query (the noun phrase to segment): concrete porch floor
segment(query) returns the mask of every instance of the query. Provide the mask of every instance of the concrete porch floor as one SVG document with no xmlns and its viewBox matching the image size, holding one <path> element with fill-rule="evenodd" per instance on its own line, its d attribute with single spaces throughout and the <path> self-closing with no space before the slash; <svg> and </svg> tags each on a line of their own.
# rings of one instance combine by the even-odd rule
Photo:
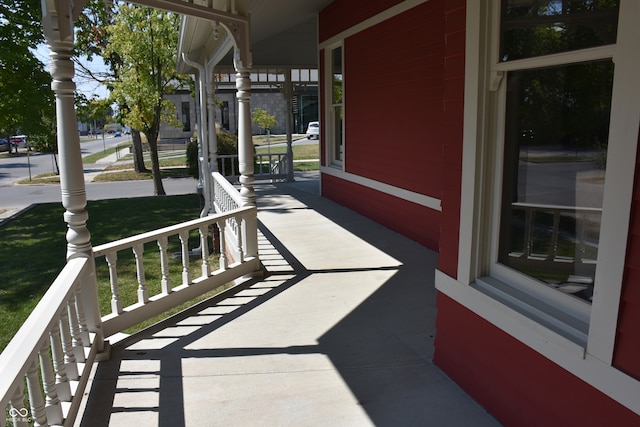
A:
<svg viewBox="0 0 640 427">
<path fill-rule="evenodd" d="M 263 280 L 243 284 L 233 298 L 208 300 L 141 333 L 135 334 L 113 345 L 111 360 L 99 363 L 87 388 L 84 412 L 75 424 L 86 426 L 379 426 L 495 426 L 500 425 L 431 362 L 435 329 L 435 292 L 433 280 L 437 254 L 359 215 L 318 196 L 317 174 L 299 175 L 295 183 L 257 184 L 260 228 L 260 255 L 268 274 Z"/>
</svg>

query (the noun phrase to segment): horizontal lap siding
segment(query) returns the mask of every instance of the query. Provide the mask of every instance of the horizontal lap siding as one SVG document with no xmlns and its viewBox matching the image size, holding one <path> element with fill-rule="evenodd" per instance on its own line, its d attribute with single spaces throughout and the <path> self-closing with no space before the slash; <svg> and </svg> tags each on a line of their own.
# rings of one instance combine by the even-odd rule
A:
<svg viewBox="0 0 640 427">
<path fill-rule="evenodd" d="M 438 312 L 434 362 L 505 426 L 579 426 L 583 427 L 618 426 L 640 426 L 640 417 L 602 393 L 505 333 L 443 294 L 439 293 L 437 299 Z"/>
<path fill-rule="evenodd" d="M 319 19 L 322 24 L 319 28 L 319 37 L 320 43 L 337 34 L 402 2 L 402 0 L 336 0 L 320 12 Z"/>
<path fill-rule="evenodd" d="M 429 208 L 382 193 L 375 190 L 328 175 L 323 173 L 321 183 L 324 196 L 361 214 L 431 249 L 436 249 L 439 241 L 439 213 Z"/>
<path fill-rule="evenodd" d="M 443 1 L 434 0 L 421 5 L 345 40 L 345 168 L 347 172 L 440 199 L 442 150 L 441 135 L 443 115 L 444 31 Z"/>
<path fill-rule="evenodd" d="M 632 203 L 627 253 L 624 276 L 614 357 L 613 365 L 640 380 L 640 257 L 640 150 L 637 151 L 636 173 Z"/>
</svg>

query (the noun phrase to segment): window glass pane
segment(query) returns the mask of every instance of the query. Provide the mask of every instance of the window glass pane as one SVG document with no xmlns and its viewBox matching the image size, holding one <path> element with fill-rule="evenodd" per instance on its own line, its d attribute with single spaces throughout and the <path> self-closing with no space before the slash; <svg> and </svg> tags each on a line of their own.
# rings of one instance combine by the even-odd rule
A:
<svg viewBox="0 0 640 427">
<path fill-rule="evenodd" d="M 342 97 L 343 93 L 342 86 L 343 80 L 342 57 L 342 48 L 340 47 L 332 50 L 332 63 L 333 85 L 333 89 L 332 93 L 333 99 L 333 104 L 337 104 L 342 103 Z"/>
<path fill-rule="evenodd" d="M 182 119 L 183 131 L 187 132 L 191 130 L 190 121 L 190 103 L 188 102 L 182 102 L 181 106 L 182 112 Z"/>
<path fill-rule="evenodd" d="M 340 105 L 336 107 L 334 107 L 333 112 L 334 142 L 334 160 L 341 161 L 343 160 L 343 135 L 342 133 L 343 109 Z"/>
<path fill-rule="evenodd" d="M 589 300 L 592 296 L 598 248 L 606 162 L 613 73 L 613 63 L 607 60 L 566 66 L 510 72 L 508 76 L 503 179 L 502 209 L 499 248 L 499 262 L 520 271 L 562 291 Z"/>
<path fill-rule="evenodd" d="M 506 61 L 606 45 L 615 43 L 616 39 L 619 0 L 502 0 L 501 13 L 501 46 L 500 61 Z"/>
</svg>

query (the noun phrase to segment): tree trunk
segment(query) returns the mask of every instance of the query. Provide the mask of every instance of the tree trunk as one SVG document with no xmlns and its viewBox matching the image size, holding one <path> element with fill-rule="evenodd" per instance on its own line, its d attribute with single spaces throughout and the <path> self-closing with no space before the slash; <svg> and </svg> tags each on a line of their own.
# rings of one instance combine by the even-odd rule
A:
<svg viewBox="0 0 640 427">
<path fill-rule="evenodd" d="M 154 195 L 162 196 L 166 195 L 163 185 L 159 163 L 158 149 L 157 144 L 157 138 L 150 138 L 148 135 L 148 140 L 152 165 L 152 174 L 154 185 Z"/>
<path fill-rule="evenodd" d="M 144 163 L 142 144 L 140 133 L 139 131 L 132 129 L 131 132 L 133 144 L 134 170 L 138 173 L 149 172 Z"/>
</svg>

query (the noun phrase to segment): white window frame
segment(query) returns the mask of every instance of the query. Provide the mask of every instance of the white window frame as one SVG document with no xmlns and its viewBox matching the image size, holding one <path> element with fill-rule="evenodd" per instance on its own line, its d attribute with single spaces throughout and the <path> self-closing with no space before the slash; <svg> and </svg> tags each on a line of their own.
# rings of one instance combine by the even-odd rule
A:
<svg viewBox="0 0 640 427">
<path fill-rule="evenodd" d="M 436 271 L 437 289 L 567 370 L 634 411 L 640 415 L 640 382 L 613 367 L 612 362 L 626 251 L 635 168 L 640 115 L 640 59 L 637 54 L 636 40 L 640 40 L 640 3 L 636 0 L 620 0 L 617 44 L 568 53 L 498 63 L 499 0 L 487 2 L 466 1 L 466 6 L 465 93 L 460 228 L 457 279 Z M 496 207 L 503 188 L 492 172 L 497 168 L 502 168 L 501 142 L 494 139 L 503 133 L 504 97 L 499 97 L 505 72 L 522 67 L 560 64 L 612 57 L 615 65 L 608 154 L 601 226 L 600 247 L 607 250 L 599 250 L 593 301 L 591 308 L 543 286 L 529 288 L 523 275 L 497 265 L 495 232 L 499 213 Z M 519 298 L 522 293 L 540 298 L 546 303 L 575 311 L 574 315 L 589 323 L 584 335 L 586 346 L 558 331 L 540 318 L 537 307 Z M 509 292 L 513 285 L 518 283 L 517 292 Z M 498 285 L 505 285 L 506 292 L 501 292 Z"/>
<path fill-rule="evenodd" d="M 344 172 L 346 139 L 345 134 L 346 109 L 345 108 L 345 88 L 344 83 L 345 79 L 344 68 L 344 43 L 341 41 L 325 48 L 325 68 L 324 72 L 325 78 L 325 100 L 327 100 L 325 110 L 325 120 L 322 124 L 326 146 L 326 157 L 328 166 L 339 169 Z M 343 95 L 341 104 L 333 104 L 333 51 L 339 47 L 341 50 L 342 75 L 343 77 L 342 84 Z M 341 134 L 342 132 L 342 159 L 337 159 L 335 155 L 336 150 L 335 131 L 336 124 L 334 114 L 334 108 L 341 105 L 343 114 Z"/>
</svg>

